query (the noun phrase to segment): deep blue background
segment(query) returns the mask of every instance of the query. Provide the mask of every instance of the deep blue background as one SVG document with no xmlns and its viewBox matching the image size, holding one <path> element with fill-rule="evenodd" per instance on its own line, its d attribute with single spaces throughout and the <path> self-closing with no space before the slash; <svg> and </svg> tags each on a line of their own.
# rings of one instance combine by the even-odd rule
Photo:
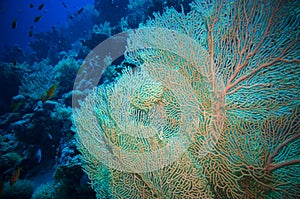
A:
<svg viewBox="0 0 300 199">
<path fill-rule="evenodd" d="M 75 14 L 79 9 L 88 5 L 88 4 L 92 5 L 95 0 L 50 0 L 46 1 L 36 0 L 0 0 L 0 29 L 1 33 L 0 42 L 0 54 L 7 48 L 4 47 L 11 47 L 16 45 L 26 51 L 30 49 L 28 44 L 32 38 L 29 37 L 30 26 L 33 26 L 33 33 L 45 32 L 51 30 L 53 25 L 57 27 L 62 26 L 66 26 L 70 19 L 71 21 L 70 16 Z M 12 29 L 12 23 L 14 19 L 17 21 L 17 25 L 15 29 Z M 37 16 L 43 16 L 39 21 L 35 23 L 33 19 Z M 40 10 L 37 8 L 44 2 L 44 7 Z M 30 3 L 34 4 L 34 8 L 30 8 Z M 65 7 L 63 6 L 63 2 L 67 6 Z"/>
</svg>

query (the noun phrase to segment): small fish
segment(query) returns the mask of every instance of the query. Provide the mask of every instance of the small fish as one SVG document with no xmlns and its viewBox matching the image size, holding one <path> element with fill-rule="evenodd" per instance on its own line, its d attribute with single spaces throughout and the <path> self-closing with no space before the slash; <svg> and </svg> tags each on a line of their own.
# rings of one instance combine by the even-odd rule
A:
<svg viewBox="0 0 300 199">
<path fill-rule="evenodd" d="M 42 157 L 42 151 L 39 147 L 36 152 L 35 157 L 37 161 L 38 165 L 41 161 Z"/>
<path fill-rule="evenodd" d="M 53 138 L 51 134 L 49 133 L 48 132 L 48 136 L 50 140 L 53 140 Z"/>
<path fill-rule="evenodd" d="M 28 34 L 30 38 L 31 37 L 33 36 L 33 31 L 31 29 Z"/>
<path fill-rule="evenodd" d="M 10 107 L 11 107 L 11 111 L 13 112 L 17 112 L 24 104 L 24 103 L 20 101 L 18 102 L 13 102 Z"/>
<path fill-rule="evenodd" d="M 17 60 L 14 60 L 13 62 L 13 66 L 16 66 L 17 64 Z"/>
<path fill-rule="evenodd" d="M 57 85 L 55 84 L 49 88 L 43 95 L 41 99 L 43 103 L 44 102 L 47 100 L 51 99 L 55 94 L 57 87 Z"/>
<path fill-rule="evenodd" d="M 39 4 L 38 10 L 44 9 L 43 8 L 45 4 L 43 2 L 40 6 Z"/>
<path fill-rule="evenodd" d="M 15 29 L 17 24 L 17 22 L 15 18 L 14 20 L 13 20 L 11 25 L 12 29 Z"/>
<path fill-rule="evenodd" d="M 63 7 L 67 8 L 66 7 L 68 6 L 64 3 L 66 2 L 62 2 Z"/>
<path fill-rule="evenodd" d="M 43 16 L 39 15 L 41 16 L 38 16 L 34 18 L 34 22 L 38 22 L 41 18 Z"/>
<path fill-rule="evenodd" d="M 30 8 L 32 8 L 34 7 L 34 4 L 30 3 L 29 7 L 30 5 Z"/>
<path fill-rule="evenodd" d="M 77 14 L 83 13 L 81 12 L 85 9 L 83 8 L 81 8 L 77 11 Z"/>
<path fill-rule="evenodd" d="M 18 167 L 17 169 L 12 175 L 10 179 L 10 186 L 14 186 L 12 185 L 19 179 L 20 175 L 21 167 Z"/>
</svg>

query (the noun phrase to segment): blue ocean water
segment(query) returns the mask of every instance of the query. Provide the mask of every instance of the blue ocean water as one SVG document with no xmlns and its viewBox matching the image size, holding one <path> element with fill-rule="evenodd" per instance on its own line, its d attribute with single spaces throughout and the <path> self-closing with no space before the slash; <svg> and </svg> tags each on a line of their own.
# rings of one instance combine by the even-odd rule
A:
<svg viewBox="0 0 300 199">
<path fill-rule="evenodd" d="M 27 0 L 17 1 L 1 0 L 0 5 L 0 156 L 0 198 L 88 199 L 97 198 L 300 198 L 299 174 L 300 164 L 300 77 L 300 4 L 296 1 L 260 1 L 162 0 Z M 142 154 L 152 152 L 145 160 L 135 154 Z M 167 152 L 156 151 L 170 145 Z"/>
<path fill-rule="evenodd" d="M 53 26 L 61 27 L 62 26 L 66 26 L 70 22 L 69 19 L 70 16 L 75 14 L 79 9 L 88 5 L 92 5 L 94 1 L 65 1 L 51 1 L 47 2 L 41 1 L 21 1 L 17 3 L 9 1 L 1 1 L 1 15 L 0 13 L 1 20 L 1 50 L 2 54 L 5 46 L 11 47 L 16 45 L 25 50 L 29 50 L 29 43 L 35 39 L 29 37 L 29 33 L 32 29 L 32 34 L 34 34 L 42 32 L 51 31 Z M 34 18 L 40 16 L 41 16 L 41 20 L 37 22 L 34 22 Z M 11 27 L 12 23 L 15 19 L 16 23 L 16 27 L 14 28 Z"/>
</svg>

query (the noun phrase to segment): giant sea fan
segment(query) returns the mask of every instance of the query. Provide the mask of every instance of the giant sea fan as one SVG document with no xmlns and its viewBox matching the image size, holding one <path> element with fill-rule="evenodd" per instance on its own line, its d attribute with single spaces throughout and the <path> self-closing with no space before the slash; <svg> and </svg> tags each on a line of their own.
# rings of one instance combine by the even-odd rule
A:
<svg viewBox="0 0 300 199">
<path fill-rule="evenodd" d="M 299 6 L 297 1 L 198 1 L 191 3 L 192 10 L 188 13 L 179 13 L 171 8 L 161 15 L 157 14 L 141 28 L 131 32 L 128 40 L 126 57 L 127 61 L 139 65 L 137 70 L 126 70 L 115 84 L 96 87 L 75 112 L 74 119 L 77 129 L 78 148 L 82 153 L 86 171 L 99 198 L 109 197 L 116 198 L 277 198 L 281 197 L 296 198 L 300 193 L 299 187 L 300 147 L 299 105 L 300 101 L 300 41 L 299 29 L 300 25 Z"/>
</svg>

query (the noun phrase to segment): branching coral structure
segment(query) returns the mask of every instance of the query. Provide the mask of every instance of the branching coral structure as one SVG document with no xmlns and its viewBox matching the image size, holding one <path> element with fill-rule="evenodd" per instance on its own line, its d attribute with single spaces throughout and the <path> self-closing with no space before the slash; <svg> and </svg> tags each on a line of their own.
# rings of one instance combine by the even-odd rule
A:
<svg viewBox="0 0 300 199">
<path fill-rule="evenodd" d="M 74 112 L 74 120 L 77 130 L 78 148 L 82 154 L 85 169 L 99 198 L 297 198 L 300 194 L 299 174 L 300 166 L 300 56 L 300 6 L 298 1 L 254 1 L 210 1 L 196 0 L 191 5 L 191 12 L 185 13 L 169 8 L 162 14 L 158 14 L 139 29 L 131 31 L 127 44 L 126 60 L 138 66 L 135 70 L 127 69 L 115 83 L 95 88 Z"/>
</svg>

